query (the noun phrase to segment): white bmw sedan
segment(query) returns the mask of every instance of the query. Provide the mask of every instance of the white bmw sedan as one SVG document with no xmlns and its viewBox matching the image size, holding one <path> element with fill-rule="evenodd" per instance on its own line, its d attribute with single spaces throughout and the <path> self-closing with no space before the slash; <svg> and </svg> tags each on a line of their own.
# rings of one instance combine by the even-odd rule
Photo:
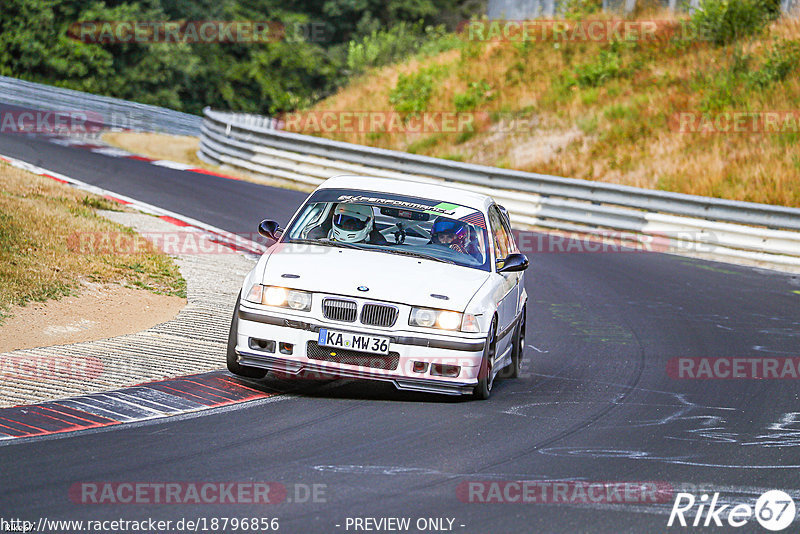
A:
<svg viewBox="0 0 800 534">
<path fill-rule="evenodd" d="M 529 260 L 517 249 L 506 212 L 488 196 L 434 184 L 366 177 L 340 176 L 327 180 L 306 199 L 285 230 L 269 219 L 260 223 L 259 232 L 277 242 L 266 251 L 245 279 L 233 315 L 227 349 L 227 367 L 233 374 L 260 379 L 270 370 L 284 375 L 358 378 L 392 382 L 398 389 L 489 398 L 496 376 L 518 377 L 525 344 L 526 293 L 522 279 Z"/>
</svg>

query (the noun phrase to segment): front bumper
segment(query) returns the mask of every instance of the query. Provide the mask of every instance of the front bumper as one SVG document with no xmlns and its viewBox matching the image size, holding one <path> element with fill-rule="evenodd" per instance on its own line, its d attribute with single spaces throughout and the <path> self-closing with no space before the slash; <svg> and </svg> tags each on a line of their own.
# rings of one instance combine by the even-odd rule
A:
<svg viewBox="0 0 800 534">
<path fill-rule="evenodd" d="M 485 339 L 475 336 L 442 335 L 436 334 L 422 335 L 418 332 L 373 328 L 362 325 L 348 324 L 256 309 L 242 304 L 238 310 L 237 352 L 239 364 L 246 366 L 260 368 L 292 375 L 313 375 L 376 380 L 391 382 L 397 389 L 455 395 L 471 394 L 477 383 Z M 321 328 L 390 337 L 390 357 L 340 350 L 329 351 L 315 346 Z M 345 353 L 364 357 L 343 358 L 347 361 L 330 361 L 320 358 L 320 351 L 341 355 Z M 453 372 L 453 366 L 458 367 L 458 374 L 453 376 L 439 376 L 443 370 Z M 292 345 L 291 354 L 283 353 L 287 343 Z"/>
</svg>

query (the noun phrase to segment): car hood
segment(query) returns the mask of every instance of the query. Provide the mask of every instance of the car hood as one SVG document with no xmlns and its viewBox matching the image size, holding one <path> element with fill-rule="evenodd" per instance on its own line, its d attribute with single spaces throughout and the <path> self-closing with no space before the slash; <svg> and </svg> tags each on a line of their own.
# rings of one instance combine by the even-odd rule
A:
<svg viewBox="0 0 800 534">
<path fill-rule="evenodd" d="M 290 245 L 278 244 L 270 249 L 262 281 L 265 285 L 277 285 L 291 288 L 422 306 L 463 311 L 473 296 L 488 278 L 489 272 L 425 259 L 373 251 L 365 251 L 313 245 Z M 431 297 L 432 294 L 447 296 L 447 300 Z M 358 287 L 366 287 L 369 291 L 360 291 Z"/>
</svg>

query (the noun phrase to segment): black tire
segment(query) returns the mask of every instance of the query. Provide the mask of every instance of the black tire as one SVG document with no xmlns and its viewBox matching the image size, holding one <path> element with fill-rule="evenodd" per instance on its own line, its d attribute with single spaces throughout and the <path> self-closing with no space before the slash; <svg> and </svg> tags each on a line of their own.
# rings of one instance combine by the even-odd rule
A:
<svg viewBox="0 0 800 534">
<path fill-rule="evenodd" d="M 237 355 L 235 351 L 238 326 L 238 312 L 240 301 L 240 294 L 236 302 L 230 328 L 227 346 L 227 367 L 230 372 L 236 375 L 248 378 L 260 379 L 266 377 L 267 370 L 240 365 L 237 360 Z"/>
<path fill-rule="evenodd" d="M 484 347 L 484 352 L 479 372 L 478 383 L 474 390 L 474 397 L 479 400 L 486 400 L 490 397 L 493 384 L 493 361 L 496 354 L 496 333 L 497 319 L 493 318 L 486 340 Z"/>
<path fill-rule="evenodd" d="M 523 307 L 520 320 L 513 334 L 514 338 L 511 354 L 511 363 L 498 373 L 504 378 L 510 378 L 514 379 L 519 377 L 521 373 L 525 344 L 526 320 L 526 308 Z"/>
</svg>

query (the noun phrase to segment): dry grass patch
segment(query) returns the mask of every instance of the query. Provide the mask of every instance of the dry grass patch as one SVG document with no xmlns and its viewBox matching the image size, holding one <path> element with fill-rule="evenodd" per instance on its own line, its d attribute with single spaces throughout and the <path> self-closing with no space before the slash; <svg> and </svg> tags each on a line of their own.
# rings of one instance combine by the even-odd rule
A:
<svg viewBox="0 0 800 534">
<path fill-rule="evenodd" d="M 199 147 L 199 138 L 191 136 L 183 136 L 153 133 L 133 132 L 108 132 L 103 134 L 102 139 L 109 144 L 136 154 L 159 160 L 164 160 L 180 162 L 203 168 L 204 162 L 198 158 L 196 154 Z"/>
<path fill-rule="evenodd" d="M 75 246 L 76 238 L 85 233 L 98 232 L 136 236 L 131 229 L 107 220 L 97 214 L 98 209 L 119 209 L 117 204 L 105 199 L 12 167 L 6 164 L 0 164 L 0 285 L 0 322 L 10 308 L 32 302 L 58 298 L 74 293 L 82 281 L 96 283 L 116 283 L 128 287 L 144 288 L 157 293 L 185 297 L 186 284 L 172 259 L 159 251 L 147 250 L 132 254 L 97 254 Z"/>
</svg>

